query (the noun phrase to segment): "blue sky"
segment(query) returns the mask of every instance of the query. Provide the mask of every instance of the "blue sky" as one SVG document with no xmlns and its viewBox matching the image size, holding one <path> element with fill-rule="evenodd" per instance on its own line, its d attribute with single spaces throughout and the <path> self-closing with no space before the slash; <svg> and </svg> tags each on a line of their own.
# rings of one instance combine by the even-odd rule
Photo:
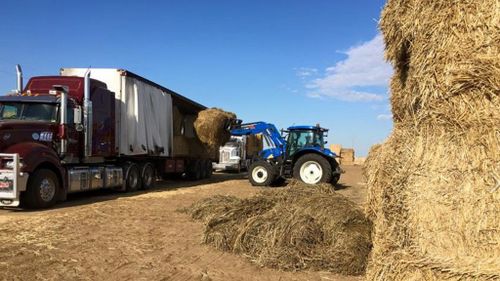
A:
<svg viewBox="0 0 500 281">
<path fill-rule="evenodd" d="M 387 84 L 392 68 L 383 61 L 383 44 L 377 28 L 377 23 L 384 0 L 335 1 L 317 0 L 260 1 L 44 1 L 2 0 L 0 7 L 0 92 L 5 93 L 16 87 L 14 64 L 21 64 L 26 76 L 57 74 L 60 67 L 102 67 L 125 68 L 178 92 L 207 106 L 216 106 L 235 112 L 246 122 L 263 120 L 274 123 L 280 128 L 295 124 L 319 124 L 330 129 L 329 143 L 339 143 L 347 147 L 354 146 L 359 156 L 366 155 L 370 146 L 385 139 L 392 127 L 388 102 Z"/>
</svg>

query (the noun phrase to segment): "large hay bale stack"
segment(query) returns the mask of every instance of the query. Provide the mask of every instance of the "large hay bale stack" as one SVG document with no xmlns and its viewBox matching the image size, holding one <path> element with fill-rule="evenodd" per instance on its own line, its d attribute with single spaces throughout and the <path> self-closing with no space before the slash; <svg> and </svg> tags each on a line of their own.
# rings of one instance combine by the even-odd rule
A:
<svg viewBox="0 0 500 281">
<path fill-rule="evenodd" d="M 386 56 L 396 69 L 391 82 L 391 100 L 394 122 L 393 132 L 385 143 L 372 149 L 366 162 L 366 173 L 369 189 L 367 213 L 374 221 L 374 246 L 368 269 L 368 280 L 500 280 L 500 161 L 500 2 L 496 0 L 469 1 L 429 0 L 389 0 L 382 13 L 381 26 L 386 44 Z"/>
<path fill-rule="evenodd" d="M 236 119 L 236 115 L 233 113 L 227 112 L 217 108 L 210 108 L 199 112 L 197 117 L 194 123 L 194 127 L 196 131 L 197 135 L 202 142 L 208 147 L 209 151 L 218 151 L 219 147 L 230 139 L 230 133 L 228 128 L 232 122 Z"/>
<path fill-rule="evenodd" d="M 357 206 L 343 196 L 332 191 L 330 185 L 316 186 L 305 185 L 301 183 L 295 183 L 285 189 L 262 192 L 254 197 L 243 199 L 227 196 L 217 196 L 200 201 L 187 210 L 193 218 L 205 221 L 204 242 L 219 249 L 244 255 L 259 265 L 288 270 L 326 270 L 339 273 L 357 275 L 365 272 L 366 264 L 371 247 L 371 224 Z"/>
</svg>

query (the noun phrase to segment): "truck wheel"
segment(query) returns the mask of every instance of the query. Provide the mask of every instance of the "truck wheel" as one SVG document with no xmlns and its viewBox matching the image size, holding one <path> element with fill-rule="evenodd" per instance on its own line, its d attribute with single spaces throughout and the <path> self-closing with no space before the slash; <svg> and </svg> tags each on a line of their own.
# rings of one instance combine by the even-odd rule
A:
<svg viewBox="0 0 500 281">
<path fill-rule="evenodd" d="M 141 186 L 141 180 L 140 171 L 137 165 L 133 163 L 130 163 L 126 169 L 125 188 L 126 191 L 129 192 L 137 191 Z"/>
<path fill-rule="evenodd" d="M 276 175 L 272 166 L 268 162 L 264 161 L 255 161 L 250 167 L 248 171 L 250 183 L 254 186 L 269 186 L 276 179 Z"/>
<path fill-rule="evenodd" d="M 59 180 L 56 174 L 52 171 L 48 169 L 40 169 L 35 171 L 29 180 L 26 192 L 23 195 L 23 204 L 28 208 L 47 208 L 52 206 L 56 203 L 57 199 L 57 194 L 60 188 Z"/>
<path fill-rule="evenodd" d="M 155 184 L 156 180 L 155 171 L 153 164 L 148 162 L 142 166 L 141 178 L 142 182 L 142 188 L 147 190 L 153 188 Z"/>
<path fill-rule="evenodd" d="M 187 176 L 189 180 L 199 180 L 202 176 L 202 169 L 201 160 L 197 159 L 193 161 L 192 161 L 189 167 L 187 172 Z"/>
<path fill-rule="evenodd" d="M 209 160 L 207 160 L 207 168 L 208 176 L 206 177 L 211 178 L 213 174 L 213 167 L 212 162 L 209 158 Z"/>
<path fill-rule="evenodd" d="M 200 160 L 201 179 L 203 179 L 208 178 L 207 161 L 208 160 Z"/>
<path fill-rule="evenodd" d="M 331 181 L 332 172 L 330 164 L 325 158 L 320 155 L 316 154 L 307 154 L 300 157 L 296 162 L 293 169 L 293 173 L 294 177 L 298 179 L 307 184 L 327 183 Z"/>
</svg>

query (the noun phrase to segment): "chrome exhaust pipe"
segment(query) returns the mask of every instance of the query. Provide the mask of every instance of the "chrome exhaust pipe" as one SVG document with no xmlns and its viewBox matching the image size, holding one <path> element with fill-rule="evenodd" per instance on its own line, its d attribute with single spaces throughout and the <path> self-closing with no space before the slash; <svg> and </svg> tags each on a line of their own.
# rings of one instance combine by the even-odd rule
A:
<svg viewBox="0 0 500 281">
<path fill-rule="evenodd" d="M 90 99 L 90 76 L 91 72 L 89 68 L 84 75 L 84 100 L 83 104 L 84 106 L 83 110 L 84 132 L 84 153 L 85 157 L 92 157 L 92 134 L 93 130 L 92 125 L 93 127 L 92 114 L 92 103 Z"/>
<path fill-rule="evenodd" d="M 66 86 L 58 85 L 54 85 L 53 88 L 58 93 L 60 93 L 60 111 L 59 109 L 60 115 L 59 133 L 60 141 L 60 157 L 63 158 L 66 156 L 67 150 L 67 130 L 68 116 L 67 112 L 68 108 L 68 96 L 69 88 Z"/>
<path fill-rule="evenodd" d="M 17 82 L 17 93 L 22 93 L 23 87 L 23 75 L 21 67 L 18 63 L 16 66 Z"/>
</svg>

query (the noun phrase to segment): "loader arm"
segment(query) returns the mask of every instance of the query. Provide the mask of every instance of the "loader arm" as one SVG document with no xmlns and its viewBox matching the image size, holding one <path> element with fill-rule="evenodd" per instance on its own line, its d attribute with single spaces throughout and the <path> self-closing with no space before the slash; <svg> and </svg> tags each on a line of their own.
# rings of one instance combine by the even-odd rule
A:
<svg viewBox="0 0 500 281">
<path fill-rule="evenodd" d="M 262 134 L 268 137 L 277 149 L 284 151 L 286 144 L 286 142 L 277 129 L 273 124 L 262 122 L 253 122 L 255 123 L 250 123 L 238 125 L 231 130 L 231 135 L 237 136 Z"/>
</svg>

